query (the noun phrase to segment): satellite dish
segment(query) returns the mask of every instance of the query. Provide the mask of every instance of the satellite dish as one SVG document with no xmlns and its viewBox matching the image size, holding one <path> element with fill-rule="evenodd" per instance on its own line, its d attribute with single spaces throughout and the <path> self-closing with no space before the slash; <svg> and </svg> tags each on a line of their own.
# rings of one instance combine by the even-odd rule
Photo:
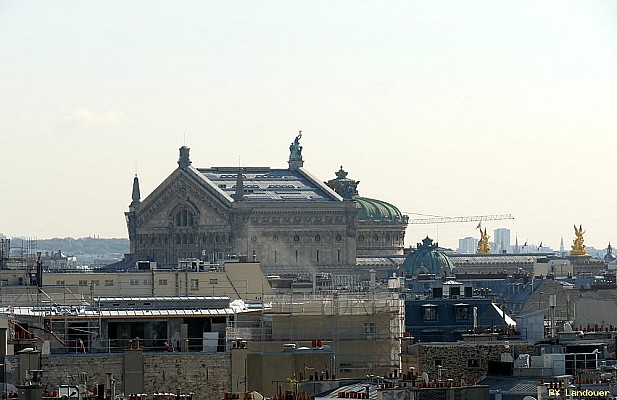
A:
<svg viewBox="0 0 617 400">
<path fill-rule="evenodd" d="M 429 382 L 429 377 L 427 373 L 428 372 L 422 372 L 422 379 L 424 382 L 428 384 Z"/>
<path fill-rule="evenodd" d="M 522 399 L 525 400 L 536 400 L 536 398 L 531 396 L 526 396 Z"/>
</svg>

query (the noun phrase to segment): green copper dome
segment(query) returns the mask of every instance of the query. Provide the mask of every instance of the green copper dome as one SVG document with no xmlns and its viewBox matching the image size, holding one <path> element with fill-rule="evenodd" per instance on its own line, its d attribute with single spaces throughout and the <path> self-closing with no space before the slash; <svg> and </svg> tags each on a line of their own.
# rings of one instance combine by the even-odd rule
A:
<svg viewBox="0 0 617 400">
<path fill-rule="evenodd" d="M 358 221 L 365 221 L 369 220 L 373 221 L 403 221 L 403 216 L 400 210 L 392 204 L 379 200 L 358 196 L 354 196 L 353 199 L 359 205 Z"/>
<path fill-rule="evenodd" d="M 341 167 L 336 173 L 336 178 L 325 183 L 345 200 L 352 200 L 356 202 L 359 208 L 358 219 L 360 221 L 389 222 L 407 222 L 405 217 L 398 208 L 391 204 L 380 200 L 360 196 L 356 188 L 360 182 L 347 177 L 348 173 Z"/>
<path fill-rule="evenodd" d="M 433 240 L 427 236 L 422 242 L 417 244 L 417 249 L 408 255 L 401 267 L 406 275 L 417 275 L 424 272 L 425 273 L 441 275 L 442 271 L 449 275 L 454 265 L 443 251 L 439 250 L 437 243 L 433 243 Z"/>
</svg>

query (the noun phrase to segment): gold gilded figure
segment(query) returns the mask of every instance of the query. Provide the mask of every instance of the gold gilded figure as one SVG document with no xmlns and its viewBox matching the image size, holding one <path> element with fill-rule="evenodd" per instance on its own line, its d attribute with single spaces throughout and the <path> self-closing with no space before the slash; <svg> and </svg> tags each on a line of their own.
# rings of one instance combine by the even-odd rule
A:
<svg viewBox="0 0 617 400">
<path fill-rule="evenodd" d="M 584 243 L 583 234 L 585 233 L 583 229 L 581 224 L 578 229 L 574 224 L 574 229 L 576 238 L 573 242 L 572 247 L 570 254 L 576 256 L 586 255 L 586 249 Z"/>
<path fill-rule="evenodd" d="M 479 254 L 489 254 L 491 251 L 489 241 L 489 235 L 487 235 L 487 231 L 485 227 L 484 231 L 484 233 L 480 227 L 480 231 L 481 237 L 479 243 L 478 241 L 477 252 Z"/>
</svg>

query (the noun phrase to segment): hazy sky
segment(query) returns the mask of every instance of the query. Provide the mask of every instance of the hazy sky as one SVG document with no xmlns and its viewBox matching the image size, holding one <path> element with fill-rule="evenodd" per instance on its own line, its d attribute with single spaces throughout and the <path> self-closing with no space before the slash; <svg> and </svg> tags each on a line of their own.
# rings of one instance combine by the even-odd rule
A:
<svg viewBox="0 0 617 400">
<path fill-rule="evenodd" d="M 489 230 L 507 226 L 522 241 L 558 247 L 562 235 L 567 248 L 574 238 L 573 224 L 584 225 L 586 244 L 599 247 L 617 243 L 616 191 L 617 109 L 617 1 L 602 1 L 282 1 L 0 1 L 0 233 L 43 238 L 73 236 L 128 237 L 123 213 L 129 207 L 133 175 L 139 173 L 143 198 L 177 167 L 178 148 L 186 142 L 196 167 L 245 165 L 286 168 L 290 143 L 301 128 L 305 167 L 322 180 L 332 179 L 341 164 L 359 184 L 360 195 L 389 201 L 405 212 L 450 216 L 512 213 L 516 220 L 483 223 Z M 459 238 L 478 235 L 474 223 L 409 226 L 405 244 L 415 244 L 428 234 L 445 246 L 457 248 Z"/>
</svg>

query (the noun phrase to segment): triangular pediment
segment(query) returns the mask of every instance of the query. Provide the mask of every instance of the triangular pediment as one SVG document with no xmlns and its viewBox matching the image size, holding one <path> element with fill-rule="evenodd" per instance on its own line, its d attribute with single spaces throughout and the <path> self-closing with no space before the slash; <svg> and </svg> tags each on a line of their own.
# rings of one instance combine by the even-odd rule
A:
<svg viewBox="0 0 617 400">
<path fill-rule="evenodd" d="M 183 207 L 191 209 L 200 218 L 210 223 L 217 222 L 226 222 L 228 218 L 228 212 L 233 201 L 230 197 L 219 191 L 214 185 L 192 168 L 178 168 L 167 178 L 150 194 L 142 201 L 141 205 L 137 211 L 138 225 L 142 227 L 153 223 L 159 226 L 173 214 L 174 210 Z"/>
</svg>

